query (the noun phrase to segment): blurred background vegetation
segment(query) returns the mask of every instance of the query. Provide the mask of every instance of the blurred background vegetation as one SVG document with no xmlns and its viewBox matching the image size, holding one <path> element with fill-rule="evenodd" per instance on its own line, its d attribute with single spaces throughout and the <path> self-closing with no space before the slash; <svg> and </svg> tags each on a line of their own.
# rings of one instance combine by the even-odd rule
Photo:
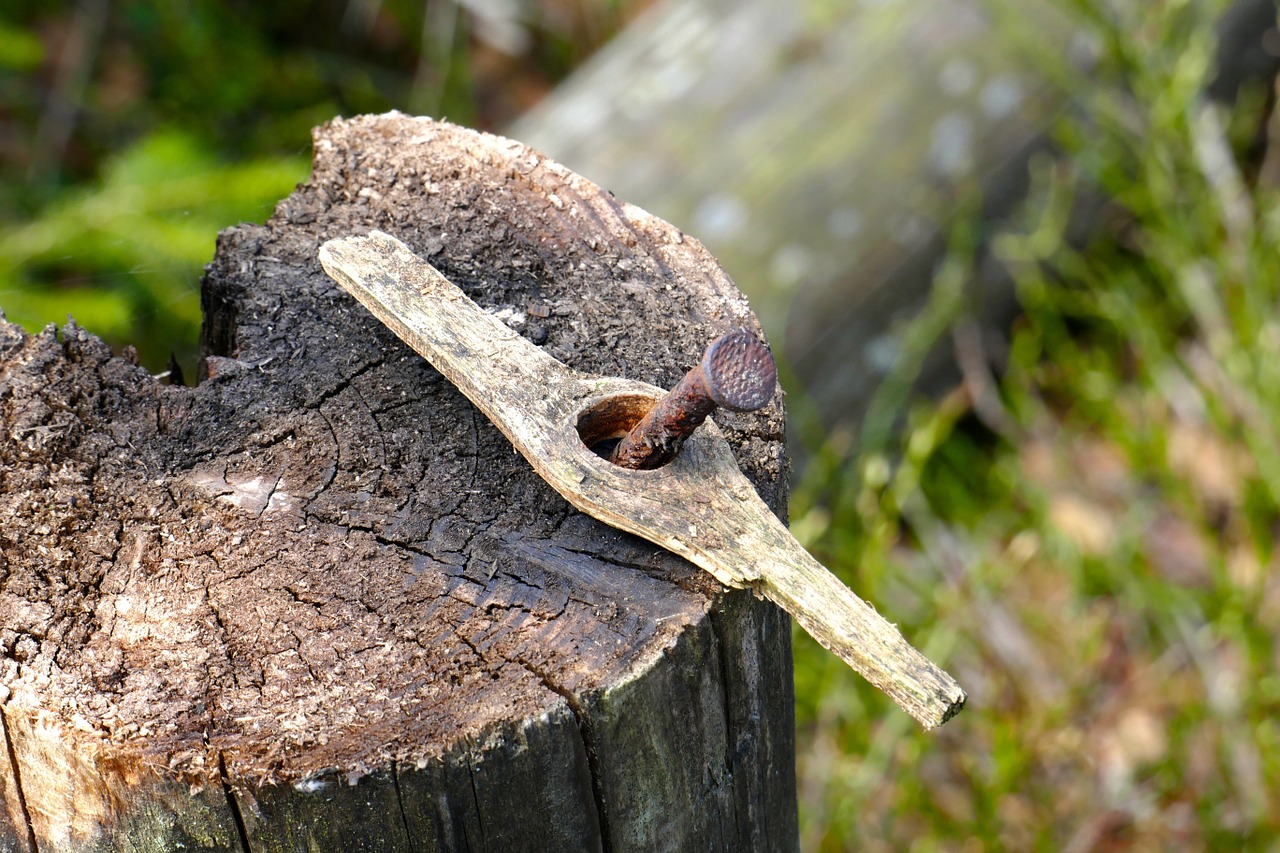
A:
<svg viewBox="0 0 1280 853">
<path fill-rule="evenodd" d="M 132 343 L 153 373 L 164 369 L 171 351 L 195 377 L 201 267 L 211 259 L 217 230 L 240 221 L 262 221 L 309 171 L 310 129 L 335 117 L 400 109 L 494 131 L 511 121 L 642 9 L 647 0 L 540 0 L 535 4 L 409 0 L 338 0 L 274 3 L 136 0 L 10 1 L 0 11 L 0 305 L 10 319 L 34 330 L 68 315 L 118 347 Z"/>
<path fill-rule="evenodd" d="M 969 688 L 970 708 L 938 732 L 926 733 L 800 633 L 796 652 L 803 849 L 968 850 L 1276 849 L 1280 839 L 1280 575 L 1275 547 L 1280 501 L 1280 119 L 1272 115 L 1273 80 L 1242 92 L 1230 110 L 1205 100 L 1222 2 L 1054 0 L 1077 19 L 1097 54 L 1087 76 L 1061 66 L 1062 46 L 1011 32 L 1071 105 L 1051 127 L 1059 154 L 1032 161 L 1029 194 L 1019 214 L 995 227 L 958 214 L 927 306 L 903 331 L 904 351 L 868 415 L 873 427 L 822 425 L 802 394 L 789 397 L 809 463 L 794 492 L 796 535 Z M 307 171 L 309 128 L 336 115 L 400 108 L 499 131 L 643 10 L 646 2 L 348 2 L 271 4 L 86 0 L 77 4 L 8 2 L 0 26 L 0 308 L 30 329 L 73 316 L 116 345 L 134 343 L 153 372 L 175 351 L 194 376 L 200 266 L 211 258 L 216 230 L 240 220 L 261 220 Z M 974 275 L 980 244 L 1013 276 L 1021 307 L 997 373 L 966 357 L 972 327 L 959 294 Z M 941 343 L 954 349 L 964 377 L 940 398 L 911 391 L 925 353 Z M 1083 186 L 1106 196 L 1099 235 L 1084 247 L 1068 239 L 1070 213 Z"/>
</svg>

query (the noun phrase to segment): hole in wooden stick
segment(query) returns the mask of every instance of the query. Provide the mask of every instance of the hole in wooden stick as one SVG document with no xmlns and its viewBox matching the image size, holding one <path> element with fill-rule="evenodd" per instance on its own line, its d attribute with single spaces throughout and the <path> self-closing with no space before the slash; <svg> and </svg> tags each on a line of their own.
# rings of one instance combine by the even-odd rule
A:
<svg viewBox="0 0 1280 853">
<path fill-rule="evenodd" d="M 654 398 L 638 394 L 620 394 L 594 403 L 578 416 L 577 431 L 584 445 L 598 455 L 607 459 L 616 445 L 644 415 L 652 409 L 656 402 Z"/>
</svg>

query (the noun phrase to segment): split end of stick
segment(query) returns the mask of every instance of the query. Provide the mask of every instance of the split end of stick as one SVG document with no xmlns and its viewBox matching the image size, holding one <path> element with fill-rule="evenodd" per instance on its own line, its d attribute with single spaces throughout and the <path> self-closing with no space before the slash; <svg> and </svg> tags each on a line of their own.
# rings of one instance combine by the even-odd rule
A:
<svg viewBox="0 0 1280 853">
<path fill-rule="evenodd" d="M 797 621 L 816 639 L 882 691 L 927 730 L 932 730 L 956 716 L 967 703 L 967 694 L 949 674 L 926 658 L 903 638 L 896 628 L 889 626 L 895 636 L 881 634 L 873 639 L 865 638 L 853 644 L 824 641 L 820 627 L 805 624 L 805 619 L 797 617 Z"/>
<path fill-rule="evenodd" d="M 806 632 L 888 696 L 927 730 L 942 725 L 961 711 L 967 702 L 967 694 L 952 677 L 908 643 L 899 630 L 816 562 L 798 572 L 779 571 L 766 574 L 761 591 L 792 615 Z"/>
</svg>

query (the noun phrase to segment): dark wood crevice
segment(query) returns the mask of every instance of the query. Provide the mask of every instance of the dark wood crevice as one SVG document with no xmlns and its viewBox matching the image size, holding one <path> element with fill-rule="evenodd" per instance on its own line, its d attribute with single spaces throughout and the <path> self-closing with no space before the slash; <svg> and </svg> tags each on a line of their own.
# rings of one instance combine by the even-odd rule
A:
<svg viewBox="0 0 1280 853">
<path fill-rule="evenodd" d="M 240 808 L 233 791 L 231 783 L 226 774 L 225 763 L 225 758 L 220 754 L 218 758 L 218 767 L 222 790 L 225 799 L 228 812 L 234 825 L 241 853 L 253 853 L 244 819 L 240 812 Z"/>
<path fill-rule="evenodd" d="M 4 703 L 0 701 L 0 729 L 3 729 L 8 766 L 6 775 L 12 783 L 11 790 L 6 792 L 6 800 L 11 796 L 15 801 L 21 817 L 20 826 L 12 828 L 25 833 L 28 850 L 32 853 L 38 853 L 38 848 L 35 830 L 28 808 L 23 787 L 20 767 L 12 739 L 9 734 L 9 727 L 5 719 L 6 711 Z"/>
</svg>

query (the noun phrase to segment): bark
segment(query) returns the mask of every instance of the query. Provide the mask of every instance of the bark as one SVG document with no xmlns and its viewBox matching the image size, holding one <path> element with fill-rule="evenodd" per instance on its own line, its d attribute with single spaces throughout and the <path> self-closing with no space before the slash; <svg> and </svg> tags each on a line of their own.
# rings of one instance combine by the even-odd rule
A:
<svg viewBox="0 0 1280 853">
<path fill-rule="evenodd" d="M 716 335 L 739 326 L 760 330 L 742 297 L 700 244 L 518 144 L 440 123 L 393 114 L 335 122 L 316 132 L 314 174 L 265 223 L 226 230 L 203 283 L 205 369 L 198 387 L 163 386 L 74 323 L 34 335 L 0 324 L 0 684 L 6 749 L 0 755 L 0 850 L 479 850 L 788 849 L 796 845 L 790 627 L 784 614 L 746 592 L 728 593 L 691 564 L 571 509 L 453 387 L 323 275 L 315 255 L 323 240 L 380 229 L 400 237 L 496 316 L 572 368 L 671 386 Z M 786 507 L 781 405 L 718 419 L 744 472 L 775 512 Z"/>
</svg>

